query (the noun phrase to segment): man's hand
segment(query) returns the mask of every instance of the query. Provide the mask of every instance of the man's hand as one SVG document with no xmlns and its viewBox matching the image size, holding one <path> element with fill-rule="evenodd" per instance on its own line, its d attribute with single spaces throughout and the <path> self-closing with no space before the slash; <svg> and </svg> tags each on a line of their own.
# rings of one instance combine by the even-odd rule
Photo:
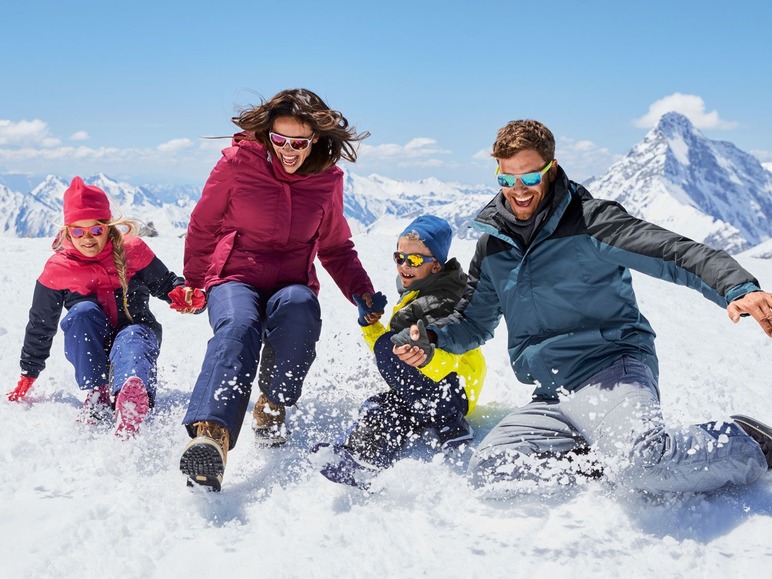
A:
<svg viewBox="0 0 772 579">
<path fill-rule="evenodd" d="M 417 324 L 411 326 L 392 336 L 391 340 L 394 345 L 393 352 L 400 360 L 411 366 L 418 367 L 422 367 L 430 362 L 434 354 L 435 346 L 430 341 L 424 324 L 422 320 L 418 320 Z"/>
<path fill-rule="evenodd" d="M 742 315 L 751 315 L 759 324 L 764 332 L 770 337 L 772 337 L 772 294 L 762 291 L 756 291 L 747 294 L 740 298 L 731 302 L 727 308 L 727 312 L 732 322 L 738 323 Z"/>
</svg>

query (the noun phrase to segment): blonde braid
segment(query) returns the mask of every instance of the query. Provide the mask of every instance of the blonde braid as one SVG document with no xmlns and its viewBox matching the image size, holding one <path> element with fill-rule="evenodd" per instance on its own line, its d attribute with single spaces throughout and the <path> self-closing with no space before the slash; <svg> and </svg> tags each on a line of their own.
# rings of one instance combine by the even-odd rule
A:
<svg viewBox="0 0 772 579">
<path fill-rule="evenodd" d="M 134 322 L 128 308 L 128 284 L 126 278 L 126 258 L 124 246 L 122 229 L 126 229 L 126 233 L 136 233 L 137 229 L 136 223 L 132 221 L 119 219 L 108 224 L 108 234 L 113 244 L 113 258 L 119 278 L 123 296 L 123 309 L 129 321 Z"/>
</svg>

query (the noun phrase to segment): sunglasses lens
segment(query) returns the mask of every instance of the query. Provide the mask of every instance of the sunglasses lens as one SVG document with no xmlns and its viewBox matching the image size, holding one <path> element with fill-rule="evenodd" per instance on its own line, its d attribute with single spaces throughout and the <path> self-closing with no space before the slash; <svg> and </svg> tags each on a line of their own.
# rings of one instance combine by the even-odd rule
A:
<svg viewBox="0 0 772 579">
<path fill-rule="evenodd" d="M 498 184 L 502 187 L 514 187 L 516 180 L 516 176 L 512 175 L 504 174 L 498 174 Z"/>
<path fill-rule="evenodd" d="M 405 256 L 409 266 L 413 267 L 417 267 L 421 266 L 424 262 L 423 256 L 416 254 L 409 254 Z"/>
<path fill-rule="evenodd" d="M 104 233 L 105 229 L 104 226 L 100 225 L 94 225 L 96 226 L 92 226 L 89 230 L 90 234 L 95 237 L 100 236 Z"/>
<path fill-rule="evenodd" d="M 69 231 L 71 236 L 74 238 L 82 238 L 85 234 L 86 230 L 83 228 L 71 228 Z"/>
<path fill-rule="evenodd" d="M 310 140 L 308 139 L 290 139 L 290 145 L 293 150 L 301 151 L 305 149 L 309 146 Z"/>
<path fill-rule="evenodd" d="M 287 140 L 286 138 L 280 135 L 274 133 L 270 133 L 269 136 L 271 141 L 274 145 L 278 147 L 282 147 L 286 144 Z"/>
<path fill-rule="evenodd" d="M 534 186 L 540 184 L 542 179 L 541 173 L 537 172 L 529 173 L 520 176 L 521 182 L 526 186 Z"/>
</svg>

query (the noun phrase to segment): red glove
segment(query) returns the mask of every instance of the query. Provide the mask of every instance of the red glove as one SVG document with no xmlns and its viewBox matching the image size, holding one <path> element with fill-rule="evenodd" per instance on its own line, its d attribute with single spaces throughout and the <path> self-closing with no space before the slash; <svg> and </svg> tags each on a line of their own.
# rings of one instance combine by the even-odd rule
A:
<svg viewBox="0 0 772 579">
<path fill-rule="evenodd" d="M 206 295 L 201 289 L 184 286 L 178 286 L 168 293 L 168 297 L 172 300 L 171 308 L 182 313 L 193 313 L 202 310 L 206 304 Z"/>
<path fill-rule="evenodd" d="M 24 398 L 27 392 L 32 386 L 36 379 L 36 378 L 30 376 L 22 375 L 19 380 L 15 389 L 7 394 L 8 399 L 11 401 L 19 401 Z"/>
</svg>

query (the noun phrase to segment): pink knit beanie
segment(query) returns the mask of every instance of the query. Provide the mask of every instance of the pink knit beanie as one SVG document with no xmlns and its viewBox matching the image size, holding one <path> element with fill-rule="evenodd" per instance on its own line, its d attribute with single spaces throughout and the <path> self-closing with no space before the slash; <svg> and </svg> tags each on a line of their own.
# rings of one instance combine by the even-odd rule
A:
<svg viewBox="0 0 772 579">
<path fill-rule="evenodd" d="M 110 221 L 111 217 L 110 203 L 104 191 L 97 187 L 85 184 L 81 178 L 76 176 L 69 187 L 65 192 L 63 206 L 65 224 L 69 224 L 84 220 Z"/>
</svg>

